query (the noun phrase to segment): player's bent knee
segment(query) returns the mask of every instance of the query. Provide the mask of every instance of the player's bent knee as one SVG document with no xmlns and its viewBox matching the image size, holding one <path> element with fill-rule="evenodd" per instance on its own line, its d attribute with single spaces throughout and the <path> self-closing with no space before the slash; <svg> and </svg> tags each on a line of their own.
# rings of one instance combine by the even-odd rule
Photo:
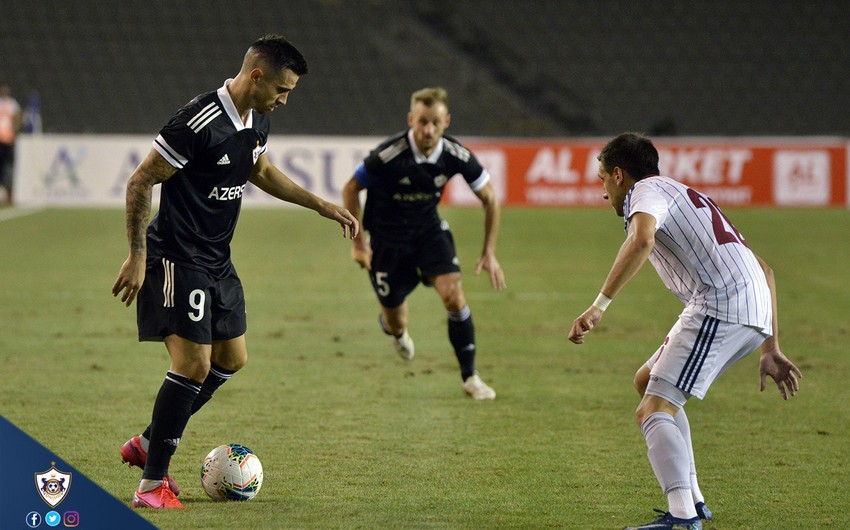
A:
<svg viewBox="0 0 850 530">
<path fill-rule="evenodd" d="M 636 376 L 633 381 L 633 386 L 636 390 L 640 396 L 643 396 L 645 391 L 645 385 L 642 385 L 637 376 Z"/>
<path fill-rule="evenodd" d="M 466 302 L 459 273 L 450 273 L 428 278 L 431 284 L 435 287 L 439 294 L 446 310 L 454 312 L 459 311 L 466 305 Z"/>
<path fill-rule="evenodd" d="M 649 394 L 645 394 L 637 408 L 635 413 L 638 426 L 641 426 L 648 417 L 655 413 L 666 413 L 673 417 L 678 412 L 680 406 L 662 397 Z"/>
<path fill-rule="evenodd" d="M 224 369 L 234 372 L 238 371 L 246 366 L 248 361 L 247 351 L 242 353 L 214 356 L 214 363 Z"/>
<path fill-rule="evenodd" d="M 633 384 L 634 386 L 641 396 L 643 396 L 647 387 L 649 381 L 651 370 L 647 364 L 643 364 L 636 372 L 634 377 Z"/>
<path fill-rule="evenodd" d="M 652 415 L 661 411 L 655 408 L 649 407 L 645 407 L 639 406 L 636 411 L 635 414 L 636 423 L 639 428 L 641 428 L 646 420 Z"/>
<path fill-rule="evenodd" d="M 445 309 L 450 312 L 457 312 L 462 310 L 467 305 L 463 291 L 459 283 L 448 290 L 441 292 L 441 296 Z"/>
<path fill-rule="evenodd" d="M 229 366 L 224 366 L 222 367 L 234 372 L 238 371 L 246 366 L 248 361 L 248 357 L 246 353 L 246 355 L 238 359 L 233 361 Z"/>
<path fill-rule="evenodd" d="M 211 365 L 209 359 L 191 359 L 181 363 L 172 365 L 172 371 L 196 381 L 203 381 L 209 373 Z"/>
<path fill-rule="evenodd" d="M 235 372 L 241 369 L 247 364 L 248 354 L 244 335 L 236 338 L 213 342 L 212 346 L 211 359 L 214 364 L 226 370 Z"/>
<path fill-rule="evenodd" d="M 633 380 L 633 385 L 636 390 L 642 398 L 645 394 L 649 379 L 649 372 L 642 368 L 642 369 L 637 372 Z"/>
<path fill-rule="evenodd" d="M 647 412 L 645 408 L 643 408 L 642 403 L 635 409 L 635 418 L 636 422 L 639 427 L 643 424 L 644 420 L 648 417 L 651 412 Z"/>
<path fill-rule="evenodd" d="M 445 309 L 449 312 L 456 313 L 462 310 L 466 305 L 465 299 L 462 296 L 460 299 L 444 300 L 444 305 Z"/>
<path fill-rule="evenodd" d="M 221 362 L 216 363 L 219 367 L 234 373 L 244 368 L 247 364 L 247 356 L 246 358 L 237 360 L 229 360 Z"/>
</svg>

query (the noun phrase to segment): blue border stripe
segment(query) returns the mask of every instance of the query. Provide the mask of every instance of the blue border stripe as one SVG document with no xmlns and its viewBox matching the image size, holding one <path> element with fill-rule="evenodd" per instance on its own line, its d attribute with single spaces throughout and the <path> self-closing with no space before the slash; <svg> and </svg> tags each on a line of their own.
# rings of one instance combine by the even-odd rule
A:
<svg viewBox="0 0 850 530">
<path fill-rule="evenodd" d="M 681 388 L 683 387 L 683 381 L 685 378 L 692 360 L 697 353 L 698 348 L 700 348 L 707 323 L 708 316 L 703 321 L 701 328 L 698 334 L 693 347 L 691 353 L 682 370 L 676 384 L 676 387 Z"/>
<path fill-rule="evenodd" d="M 687 392 L 691 390 L 709 350 L 717 329 L 719 321 L 707 315 L 703 321 L 690 355 L 683 368 L 676 385 L 680 389 Z"/>
<path fill-rule="evenodd" d="M 694 386 L 697 376 L 700 372 L 711 348 L 719 326 L 719 320 L 712 318 L 711 331 L 709 336 L 703 353 L 696 368 L 696 370 L 692 379 L 688 386 L 686 391 L 690 392 Z"/>
</svg>

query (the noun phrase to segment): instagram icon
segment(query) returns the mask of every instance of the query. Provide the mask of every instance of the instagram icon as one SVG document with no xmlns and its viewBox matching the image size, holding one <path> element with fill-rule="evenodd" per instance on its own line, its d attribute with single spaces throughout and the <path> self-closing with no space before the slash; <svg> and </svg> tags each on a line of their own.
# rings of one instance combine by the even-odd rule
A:
<svg viewBox="0 0 850 530">
<path fill-rule="evenodd" d="M 66 511 L 63 515 L 63 523 L 65 527 L 76 527 L 79 525 L 80 519 L 79 513 L 75 511 Z"/>
</svg>

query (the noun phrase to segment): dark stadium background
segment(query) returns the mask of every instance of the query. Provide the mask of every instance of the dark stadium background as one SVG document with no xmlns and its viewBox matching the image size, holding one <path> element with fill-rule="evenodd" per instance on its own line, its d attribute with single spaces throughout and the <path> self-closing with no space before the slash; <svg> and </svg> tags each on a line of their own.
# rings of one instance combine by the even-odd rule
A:
<svg viewBox="0 0 850 530">
<path fill-rule="evenodd" d="M 7 82 L 23 106 L 34 89 L 40 94 L 45 133 L 153 133 L 193 95 L 218 87 L 225 78 L 235 75 L 247 45 L 266 31 L 287 35 L 306 55 L 312 72 L 303 78 L 284 112 L 275 116 L 272 129 L 275 134 L 385 135 L 403 128 L 409 93 L 422 86 L 441 85 L 450 90 L 455 135 L 518 137 L 606 136 L 634 129 L 657 135 L 850 135 L 850 6 L 846 1 L 700 0 L 665 1 L 423 0 L 406 2 L 386 0 L 191 1 L 109 2 L 91 0 L 20 2 L 4 0 L 0 4 L 0 82 Z"/>
</svg>

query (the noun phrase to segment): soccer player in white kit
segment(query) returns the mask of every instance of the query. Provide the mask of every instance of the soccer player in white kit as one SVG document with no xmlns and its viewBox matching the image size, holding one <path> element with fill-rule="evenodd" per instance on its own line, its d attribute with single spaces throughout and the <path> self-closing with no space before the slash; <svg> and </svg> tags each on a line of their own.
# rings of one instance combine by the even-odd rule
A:
<svg viewBox="0 0 850 530">
<path fill-rule="evenodd" d="M 600 153 L 598 175 L 604 189 L 604 197 L 625 221 L 627 236 L 595 302 L 573 322 L 568 339 L 582 345 L 587 334 L 599 323 L 606 308 L 648 258 L 665 284 L 686 306 L 659 349 L 636 373 L 635 385 L 642 398 L 635 414 L 647 443 L 649 461 L 668 500 L 668 512 L 656 520 L 634 529 L 702 529 L 701 520 L 712 518 L 697 484 L 689 424 L 683 407 L 691 395 L 702 399 L 712 382 L 732 364 L 761 347 L 760 382 L 763 391 L 767 375 L 774 380 L 784 400 L 798 391 L 801 372 L 780 350 L 777 337 L 777 308 L 773 270 L 750 250 L 745 239 L 710 198 L 670 178 L 659 175 L 657 151 L 649 139 L 634 133 L 623 133 L 609 142 Z"/>
</svg>

